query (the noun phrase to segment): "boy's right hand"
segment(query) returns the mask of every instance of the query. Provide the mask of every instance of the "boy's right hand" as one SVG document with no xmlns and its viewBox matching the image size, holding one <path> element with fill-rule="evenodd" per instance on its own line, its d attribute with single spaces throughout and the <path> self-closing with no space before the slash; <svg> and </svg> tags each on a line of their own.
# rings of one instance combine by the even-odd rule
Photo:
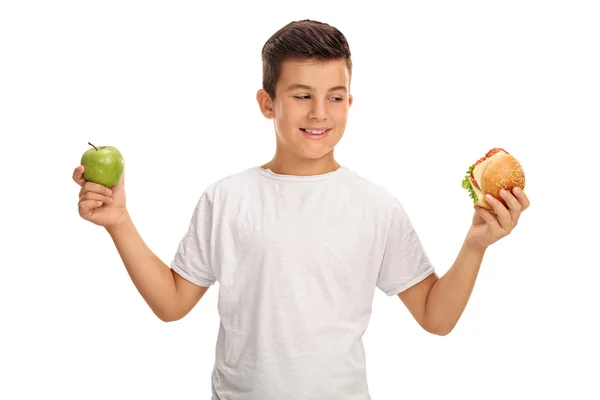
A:
<svg viewBox="0 0 600 400">
<path fill-rule="evenodd" d="M 118 184 L 110 189 L 102 185 L 87 181 L 83 176 L 84 168 L 81 164 L 73 171 L 73 180 L 81 186 L 78 205 L 79 214 L 82 218 L 100 226 L 107 228 L 112 228 L 119 224 L 126 213 L 126 199 L 124 187 L 124 176 Z"/>
</svg>

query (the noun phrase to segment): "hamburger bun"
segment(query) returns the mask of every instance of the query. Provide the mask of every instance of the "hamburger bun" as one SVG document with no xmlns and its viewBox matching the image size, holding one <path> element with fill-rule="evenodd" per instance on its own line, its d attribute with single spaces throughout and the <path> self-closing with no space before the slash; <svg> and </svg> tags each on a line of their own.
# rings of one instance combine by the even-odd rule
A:
<svg viewBox="0 0 600 400">
<path fill-rule="evenodd" d="M 462 183 L 463 188 L 469 191 L 474 204 L 489 209 L 493 209 L 485 200 L 485 195 L 488 193 L 501 202 L 506 206 L 506 204 L 499 194 L 501 189 L 512 191 L 513 188 L 518 187 L 524 190 L 525 186 L 525 175 L 521 164 L 517 159 L 502 148 L 493 148 L 486 155 L 470 166 Z"/>
</svg>

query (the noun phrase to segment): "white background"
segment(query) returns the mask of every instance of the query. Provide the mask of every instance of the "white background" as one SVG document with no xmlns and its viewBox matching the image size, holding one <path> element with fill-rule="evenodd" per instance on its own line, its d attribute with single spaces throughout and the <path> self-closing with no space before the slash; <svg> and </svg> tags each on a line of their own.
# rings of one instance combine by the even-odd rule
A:
<svg viewBox="0 0 600 400">
<path fill-rule="evenodd" d="M 106 231 L 79 218 L 77 210 L 78 187 L 70 177 L 88 143 L 117 146 L 126 157 L 128 207 L 146 243 L 168 264 L 189 222 L 194 205 L 205 187 L 214 181 L 271 159 L 275 141 L 271 122 L 261 115 L 254 97 L 261 84 L 260 48 L 272 33 L 292 20 L 311 18 L 337 26 L 349 39 L 355 66 L 351 91 L 355 97 L 346 133 L 335 153 L 341 163 L 389 189 L 402 200 L 441 275 L 453 262 L 472 218 L 470 198 L 460 184 L 467 167 L 492 147 L 502 147 L 515 155 L 524 165 L 531 204 L 514 232 L 488 250 L 470 303 L 455 330 L 447 337 L 435 337 L 420 329 L 397 298 L 376 294 L 372 319 L 365 337 L 370 390 L 374 400 L 401 399 L 598 399 L 598 313 L 598 175 L 597 150 L 592 144 L 600 132 L 600 14 L 592 1 L 428 1 L 353 5 L 346 1 L 224 3 L 133 1 L 4 1 L 0 7 L 0 120 L 1 152 L 0 399 L 208 399 L 218 321 L 215 286 L 181 322 L 164 323 L 155 317 L 133 286 Z"/>
</svg>

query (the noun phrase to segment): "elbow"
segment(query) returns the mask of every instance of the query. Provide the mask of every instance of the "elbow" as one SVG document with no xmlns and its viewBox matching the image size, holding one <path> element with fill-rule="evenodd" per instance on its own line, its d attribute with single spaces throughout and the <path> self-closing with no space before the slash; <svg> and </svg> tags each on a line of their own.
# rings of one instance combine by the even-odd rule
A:
<svg viewBox="0 0 600 400">
<path fill-rule="evenodd" d="M 155 315 L 163 322 L 173 322 L 177 321 L 181 319 L 186 315 L 181 313 L 180 313 L 175 310 L 160 310 L 156 309 L 158 310 L 153 310 Z"/>
<path fill-rule="evenodd" d="M 434 335 L 439 336 L 446 336 L 450 334 L 452 332 L 453 328 L 453 327 L 446 328 L 444 327 L 440 327 L 442 328 L 428 329 L 427 330 L 428 332 Z"/>
<path fill-rule="evenodd" d="M 181 319 L 181 317 L 171 316 L 172 315 L 157 314 L 157 316 L 161 321 L 166 323 L 169 322 L 173 322 L 177 321 Z"/>
<path fill-rule="evenodd" d="M 424 325 L 423 328 L 429 333 L 438 336 L 447 336 L 453 331 L 456 324 L 452 323 L 453 324 L 432 324 Z"/>
</svg>

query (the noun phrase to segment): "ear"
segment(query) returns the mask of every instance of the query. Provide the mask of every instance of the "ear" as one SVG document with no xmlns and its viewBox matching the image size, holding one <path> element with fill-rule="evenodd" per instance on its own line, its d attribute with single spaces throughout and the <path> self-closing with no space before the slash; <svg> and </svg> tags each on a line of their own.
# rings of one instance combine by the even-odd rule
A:
<svg viewBox="0 0 600 400">
<path fill-rule="evenodd" d="M 273 107 L 273 103 L 268 93 L 263 89 L 259 89 L 256 95 L 256 99 L 262 113 L 265 117 L 269 119 L 274 119 L 275 115 Z"/>
<path fill-rule="evenodd" d="M 350 94 L 348 97 L 349 107 L 351 107 L 353 102 L 353 96 Z"/>
</svg>

